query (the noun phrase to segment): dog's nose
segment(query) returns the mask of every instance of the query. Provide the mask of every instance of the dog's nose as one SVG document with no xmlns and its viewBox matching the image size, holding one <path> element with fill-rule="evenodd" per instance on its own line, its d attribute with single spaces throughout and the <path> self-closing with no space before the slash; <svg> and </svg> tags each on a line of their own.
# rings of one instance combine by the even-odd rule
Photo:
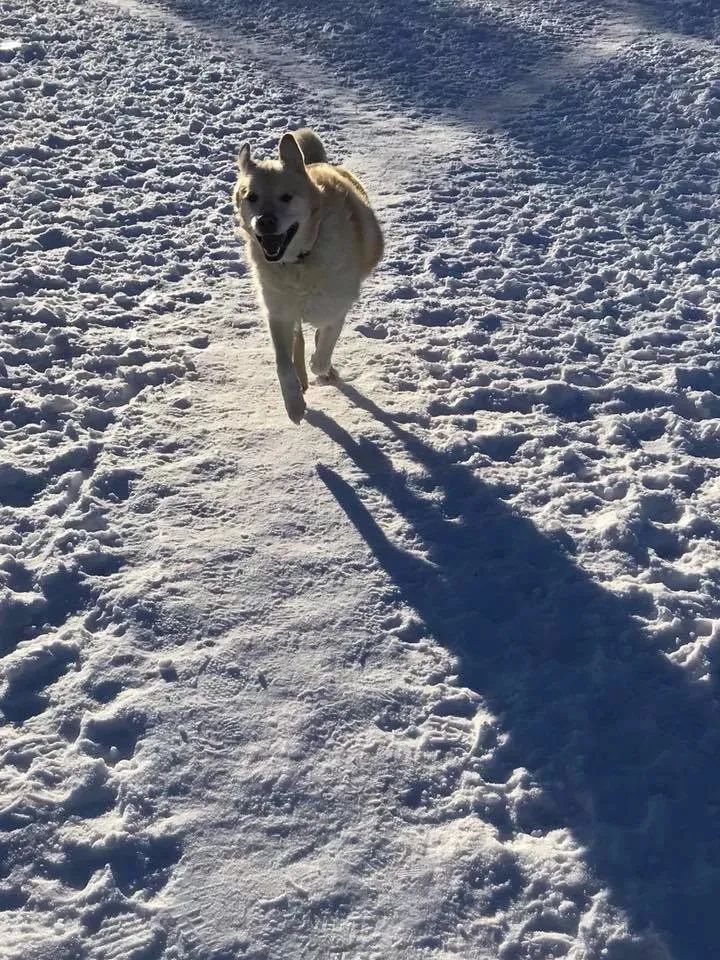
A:
<svg viewBox="0 0 720 960">
<path fill-rule="evenodd" d="M 262 214 L 256 218 L 256 231 L 261 234 L 272 234 L 277 233 L 277 221 L 276 217 L 270 214 Z"/>
</svg>

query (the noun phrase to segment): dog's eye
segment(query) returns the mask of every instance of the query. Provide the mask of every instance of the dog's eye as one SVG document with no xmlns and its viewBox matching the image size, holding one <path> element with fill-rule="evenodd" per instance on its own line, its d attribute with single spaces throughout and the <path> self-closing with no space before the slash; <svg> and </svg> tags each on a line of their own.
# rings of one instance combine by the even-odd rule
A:
<svg viewBox="0 0 720 960">
<path fill-rule="evenodd" d="M 258 195 L 253 192 L 249 192 L 245 195 L 245 199 L 250 203 L 255 203 L 258 199 Z"/>
<path fill-rule="evenodd" d="M 285 193 L 280 196 L 280 201 L 284 203 L 288 203 L 292 200 L 292 196 L 288 193 Z"/>
</svg>

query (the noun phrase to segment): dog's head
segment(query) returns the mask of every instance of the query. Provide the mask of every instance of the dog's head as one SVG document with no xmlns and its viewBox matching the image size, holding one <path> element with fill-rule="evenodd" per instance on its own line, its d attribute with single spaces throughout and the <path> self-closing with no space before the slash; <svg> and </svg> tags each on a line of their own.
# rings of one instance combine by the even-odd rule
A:
<svg viewBox="0 0 720 960">
<path fill-rule="evenodd" d="M 233 195 L 235 207 L 246 231 L 268 262 L 278 262 L 284 259 L 292 261 L 297 255 L 306 237 L 313 213 L 316 190 L 307 174 L 303 155 L 294 137 L 290 134 L 284 134 L 279 143 L 279 160 L 253 161 L 248 143 L 242 146 L 238 159 L 239 176 Z"/>
</svg>

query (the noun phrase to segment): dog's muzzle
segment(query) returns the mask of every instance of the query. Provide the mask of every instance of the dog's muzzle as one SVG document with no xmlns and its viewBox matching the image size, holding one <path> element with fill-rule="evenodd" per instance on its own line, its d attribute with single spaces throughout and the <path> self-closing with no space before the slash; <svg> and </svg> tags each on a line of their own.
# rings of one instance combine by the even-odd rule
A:
<svg viewBox="0 0 720 960">
<path fill-rule="evenodd" d="M 255 233 L 257 241 L 261 247 L 266 260 L 273 262 L 279 261 L 283 256 L 296 233 L 299 225 L 295 223 L 288 230 L 283 233 Z"/>
</svg>

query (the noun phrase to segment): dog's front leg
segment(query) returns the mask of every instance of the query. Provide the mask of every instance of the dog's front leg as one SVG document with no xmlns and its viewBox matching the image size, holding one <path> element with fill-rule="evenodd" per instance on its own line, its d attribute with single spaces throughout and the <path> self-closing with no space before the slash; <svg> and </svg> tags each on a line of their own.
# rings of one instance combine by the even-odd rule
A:
<svg viewBox="0 0 720 960">
<path fill-rule="evenodd" d="M 293 350 L 293 363 L 302 387 L 304 393 L 306 392 L 309 386 L 306 366 L 305 361 L 305 343 L 301 323 L 297 323 L 295 331 Z"/>
<path fill-rule="evenodd" d="M 293 344 L 295 333 L 295 323 L 293 319 L 275 317 L 271 315 L 269 319 L 269 327 L 275 351 L 277 374 L 284 402 L 288 415 L 293 422 L 298 423 L 302 420 L 305 414 L 306 408 L 302 387 L 293 362 Z"/>
</svg>

